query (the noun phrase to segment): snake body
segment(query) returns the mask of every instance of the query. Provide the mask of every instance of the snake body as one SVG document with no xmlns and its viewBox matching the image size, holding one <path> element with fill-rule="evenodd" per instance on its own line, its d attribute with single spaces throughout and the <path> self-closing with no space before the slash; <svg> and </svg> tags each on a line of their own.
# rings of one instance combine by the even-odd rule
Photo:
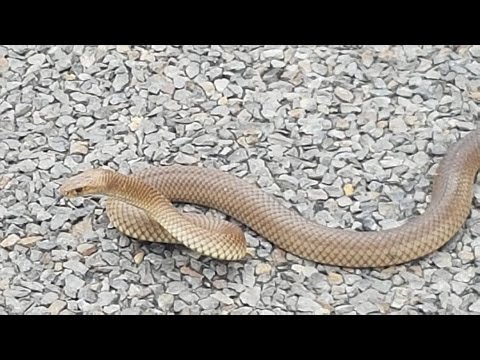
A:
<svg viewBox="0 0 480 360">
<path fill-rule="evenodd" d="M 67 180 L 60 189 L 65 196 L 77 196 L 101 194 L 111 197 L 107 203 L 107 212 L 113 224 L 128 235 L 143 240 L 177 242 L 201 253 L 221 259 L 233 260 L 242 258 L 245 254 L 245 240 L 238 228 L 218 220 L 210 220 L 200 216 L 185 217 L 169 202 L 174 201 L 192 203 L 214 208 L 236 219 L 279 247 L 298 256 L 325 264 L 349 267 L 381 267 L 404 263 L 424 256 L 438 249 L 454 236 L 462 226 L 469 214 L 473 195 L 473 184 L 480 165 L 480 130 L 475 130 L 464 137 L 449 149 L 439 166 L 434 180 L 430 203 L 424 213 L 410 219 L 400 226 L 392 229 L 370 232 L 332 228 L 318 224 L 283 206 L 279 201 L 256 186 L 240 178 L 218 170 L 191 166 L 179 166 L 153 167 L 129 176 L 102 169 L 89 170 Z"/>
</svg>

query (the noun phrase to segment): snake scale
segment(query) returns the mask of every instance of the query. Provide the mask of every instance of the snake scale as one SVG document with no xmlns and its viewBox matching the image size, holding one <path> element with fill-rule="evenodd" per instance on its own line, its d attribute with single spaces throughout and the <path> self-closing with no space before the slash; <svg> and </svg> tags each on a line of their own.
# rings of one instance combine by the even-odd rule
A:
<svg viewBox="0 0 480 360">
<path fill-rule="evenodd" d="M 283 206 L 279 201 L 256 186 L 236 176 L 214 169 L 178 165 L 150 168 L 129 176 L 105 169 L 91 169 L 67 179 L 59 190 L 66 197 L 94 195 L 108 195 L 107 212 L 113 224 L 122 232 L 137 239 L 144 240 L 180 243 L 203 254 L 220 259 L 231 260 L 241 259 L 246 253 L 246 243 L 243 233 L 235 225 L 197 215 L 183 215 L 170 203 L 175 201 L 192 203 L 214 208 L 236 219 L 279 247 L 298 256 L 325 264 L 349 267 L 383 267 L 407 262 L 424 256 L 438 249 L 457 233 L 470 213 L 475 176 L 480 166 L 480 129 L 469 133 L 451 147 L 441 162 L 434 177 L 430 203 L 424 213 L 410 219 L 397 228 L 378 231 L 360 231 L 332 228 L 318 224 Z"/>
</svg>

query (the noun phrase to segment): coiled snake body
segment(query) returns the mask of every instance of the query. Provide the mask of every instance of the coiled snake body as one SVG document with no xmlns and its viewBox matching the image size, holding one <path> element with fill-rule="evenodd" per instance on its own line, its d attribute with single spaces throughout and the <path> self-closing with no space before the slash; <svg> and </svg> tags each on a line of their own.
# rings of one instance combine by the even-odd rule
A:
<svg viewBox="0 0 480 360">
<path fill-rule="evenodd" d="M 88 170 L 67 180 L 59 189 L 62 194 L 69 197 L 102 194 L 110 197 L 107 203 L 107 212 L 113 224 L 127 235 L 143 240 L 181 243 L 198 252 L 220 259 L 233 260 L 244 257 L 246 249 L 243 233 L 235 226 L 198 215 L 186 216 L 179 213 L 169 201 L 187 202 L 214 208 L 232 216 L 281 248 L 298 256 L 325 264 L 352 267 L 382 267 L 406 262 L 427 255 L 445 244 L 462 226 L 470 212 L 475 176 L 480 166 L 480 129 L 467 135 L 450 149 L 440 164 L 433 182 L 431 200 L 424 213 L 409 220 L 399 227 L 387 230 L 366 232 L 332 228 L 308 220 L 280 204 L 276 199 L 259 188 L 237 177 L 218 170 L 187 166 L 170 166 L 159 168 L 151 168 L 129 176 L 102 169 Z"/>
</svg>

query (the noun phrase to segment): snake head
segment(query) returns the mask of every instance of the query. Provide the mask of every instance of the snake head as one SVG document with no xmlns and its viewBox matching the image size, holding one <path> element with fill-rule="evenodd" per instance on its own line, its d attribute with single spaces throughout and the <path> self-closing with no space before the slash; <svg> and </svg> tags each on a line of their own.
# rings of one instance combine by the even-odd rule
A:
<svg viewBox="0 0 480 360">
<path fill-rule="evenodd" d="M 74 176 L 65 181 L 59 189 L 60 194 L 68 198 L 99 194 L 108 189 L 109 174 L 113 171 L 104 169 L 91 169 Z"/>
</svg>

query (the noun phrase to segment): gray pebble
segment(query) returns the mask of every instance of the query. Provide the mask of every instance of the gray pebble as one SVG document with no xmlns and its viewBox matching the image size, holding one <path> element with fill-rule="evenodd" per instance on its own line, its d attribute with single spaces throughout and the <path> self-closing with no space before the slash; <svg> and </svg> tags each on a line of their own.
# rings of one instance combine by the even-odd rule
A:
<svg viewBox="0 0 480 360">
<path fill-rule="evenodd" d="M 343 101 L 347 102 L 351 102 L 352 101 L 354 97 L 352 93 L 348 90 L 344 88 L 340 87 L 336 87 L 334 91 L 335 95 L 340 99 Z"/>
<path fill-rule="evenodd" d="M 214 82 L 215 87 L 218 92 L 221 93 L 225 90 L 229 83 L 229 80 L 224 78 L 220 78 L 222 79 L 216 79 Z"/>
<path fill-rule="evenodd" d="M 451 255 L 447 253 L 443 252 L 438 252 L 432 255 L 432 260 L 434 264 L 440 268 L 451 267 L 452 265 Z"/>
<path fill-rule="evenodd" d="M 174 312 L 178 313 L 182 311 L 184 309 L 188 307 L 186 303 L 181 300 L 175 300 L 173 304 L 173 308 Z"/>
<path fill-rule="evenodd" d="M 103 291 L 98 294 L 96 305 L 101 306 L 107 306 L 117 299 L 118 295 L 116 293 L 107 291 Z"/>
<path fill-rule="evenodd" d="M 207 310 L 211 310 L 216 309 L 219 305 L 219 300 L 216 299 L 211 296 L 210 296 L 206 298 L 198 301 L 198 303 L 202 309 Z"/>
<path fill-rule="evenodd" d="M 322 314 L 330 313 L 325 309 L 319 304 L 313 300 L 304 296 L 300 296 L 298 300 L 297 307 L 298 311 L 305 312 L 312 312 L 316 314 Z"/>
<path fill-rule="evenodd" d="M 243 304 L 248 305 L 252 307 L 256 306 L 260 299 L 260 288 L 258 287 L 253 287 L 255 288 L 250 288 L 245 290 L 245 291 L 240 294 L 240 299 Z"/>
<path fill-rule="evenodd" d="M 59 213 L 55 215 L 54 215 L 50 223 L 50 228 L 51 230 L 55 230 L 59 229 L 65 224 L 69 217 L 69 214 L 65 213 Z"/>
<path fill-rule="evenodd" d="M 186 287 L 184 283 L 179 281 L 174 281 L 169 283 L 167 288 L 166 292 L 170 294 L 176 295 L 183 291 L 185 288 Z"/>
<path fill-rule="evenodd" d="M 407 131 L 407 126 L 402 118 L 398 117 L 394 117 L 396 118 L 392 118 L 389 123 L 389 127 L 392 132 L 396 134 L 403 133 Z"/>
<path fill-rule="evenodd" d="M 48 137 L 48 143 L 52 150 L 54 150 L 60 152 L 66 152 L 69 147 L 69 144 L 67 140 L 61 137 Z"/>
<path fill-rule="evenodd" d="M 127 73 L 121 73 L 116 75 L 113 81 L 112 86 L 115 92 L 119 92 L 123 90 L 129 82 L 129 77 Z"/>
<path fill-rule="evenodd" d="M 199 70 L 200 68 L 198 63 L 194 62 L 191 62 L 186 68 L 186 73 L 189 78 L 193 78 L 197 76 L 199 74 Z"/>
<path fill-rule="evenodd" d="M 472 56 L 476 57 L 480 57 L 480 46 L 478 45 L 473 45 L 475 46 L 471 46 L 469 50 Z"/>
<path fill-rule="evenodd" d="M 158 296 L 156 299 L 157 304 L 161 310 L 166 311 L 167 311 L 171 308 L 174 303 L 174 296 L 170 294 L 166 294 L 166 293 Z M 180 310 L 175 310 L 178 311 Z"/>
<path fill-rule="evenodd" d="M 65 285 L 64 290 L 67 295 L 72 298 L 75 298 L 76 296 L 77 291 L 84 286 L 85 282 L 85 281 L 78 277 L 72 274 L 70 274 L 66 276 L 65 281 Z"/>
<path fill-rule="evenodd" d="M 200 160 L 193 156 L 182 153 L 179 153 L 175 158 L 175 162 L 179 164 L 186 165 L 191 165 L 196 163 Z"/>
<path fill-rule="evenodd" d="M 29 64 L 34 65 L 41 65 L 45 62 L 46 58 L 47 57 L 43 54 L 39 53 L 29 57 L 27 60 Z"/>
<path fill-rule="evenodd" d="M 263 56 L 266 58 L 271 58 L 282 59 L 284 58 L 284 54 L 282 49 L 271 49 L 263 51 Z"/>
<path fill-rule="evenodd" d="M 69 260 L 63 264 L 63 267 L 73 270 L 73 271 L 82 275 L 85 275 L 89 268 L 80 262 L 75 260 Z"/>
<path fill-rule="evenodd" d="M 211 296 L 220 302 L 227 305 L 231 305 L 233 304 L 233 300 L 228 296 L 221 292 L 215 292 L 217 293 L 213 293 Z"/>
<path fill-rule="evenodd" d="M 378 312 L 378 310 L 377 306 L 369 302 L 361 302 L 356 305 L 354 305 L 354 308 L 357 313 L 361 315 L 364 315 L 376 312 Z"/>
<path fill-rule="evenodd" d="M 193 140 L 193 144 L 195 145 L 204 146 L 213 146 L 217 144 L 218 143 L 218 139 L 214 136 L 209 134 L 205 134 L 198 137 L 197 137 Z"/>
<path fill-rule="evenodd" d="M 469 306 L 468 310 L 473 312 L 480 313 L 480 300 L 478 300 L 473 303 L 473 304 Z"/>
</svg>

